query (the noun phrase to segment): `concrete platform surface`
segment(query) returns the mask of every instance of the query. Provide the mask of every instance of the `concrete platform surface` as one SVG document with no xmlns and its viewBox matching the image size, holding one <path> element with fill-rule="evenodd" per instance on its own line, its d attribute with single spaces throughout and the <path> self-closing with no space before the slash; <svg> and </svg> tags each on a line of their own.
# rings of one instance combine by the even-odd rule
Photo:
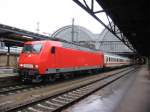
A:
<svg viewBox="0 0 150 112">
<path fill-rule="evenodd" d="M 150 112 L 150 74 L 149 74 L 146 66 L 142 68 L 138 73 L 136 78 L 134 82 L 125 95 L 121 101 L 115 112 Z"/>
<path fill-rule="evenodd" d="M 13 68 L 11 67 L 0 67 L 0 78 L 8 77 L 11 76 L 15 76 L 19 74 L 15 72 L 17 71 Z"/>
<path fill-rule="evenodd" d="M 146 66 L 145 65 L 140 67 L 139 70 L 133 73 L 131 73 L 119 81 L 118 81 L 99 91 L 79 102 L 78 102 L 72 106 L 62 111 L 63 112 L 150 112 L 150 74 L 149 74 Z"/>
</svg>

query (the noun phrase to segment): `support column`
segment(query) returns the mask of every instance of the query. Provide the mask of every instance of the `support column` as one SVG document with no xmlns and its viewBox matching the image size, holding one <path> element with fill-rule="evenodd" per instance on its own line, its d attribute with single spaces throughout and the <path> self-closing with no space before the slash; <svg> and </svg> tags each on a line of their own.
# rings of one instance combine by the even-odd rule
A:
<svg viewBox="0 0 150 112">
<path fill-rule="evenodd" d="M 7 57 L 7 66 L 9 66 L 10 60 L 10 46 L 8 46 Z"/>
<path fill-rule="evenodd" d="M 147 60 L 148 70 L 150 75 L 150 57 L 148 57 Z"/>
</svg>

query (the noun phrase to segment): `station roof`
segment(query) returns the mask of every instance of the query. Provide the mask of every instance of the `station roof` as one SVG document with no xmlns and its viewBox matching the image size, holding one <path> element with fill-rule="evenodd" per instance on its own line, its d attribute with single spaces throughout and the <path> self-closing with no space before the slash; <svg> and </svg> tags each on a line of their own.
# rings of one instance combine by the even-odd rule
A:
<svg viewBox="0 0 150 112">
<path fill-rule="evenodd" d="M 96 13 L 93 9 L 94 1 L 98 1 L 96 2 L 103 8 L 107 15 L 111 18 L 114 23 L 129 41 L 132 45 L 137 51 L 140 55 L 149 56 L 150 56 L 150 50 L 147 49 L 150 47 L 150 42 L 148 39 L 150 32 L 150 26 L 149 28 L 150 22 L 150 17 L 149 8 L 150 2 L 149 4 L 148 0 L 91 0 L 91 6 L 87 4 L 87 1 L 89 0 L 72 0 L 75 2 L 89 13 L 96 19 L 101 23 L 100 18 L 97 18 Z"/>
<path fill-rule="evenodd" d="M 26 41 L 33 40 L 49 39 L 49 37 L 47 36 L 36 33 L 35 33 L 28 31 L 13 27 L 1 24 L 0 25 L 0 41 L 5 42 L 6 46 L 20 46 L 24 45 L 22 43 Z"/>
<path fill-rule="evenodd" d="M 88 46 L 92 45 L 90 46 L 98 50 L 100 50 L 104 52 L 109 52 L 119 54 L 130 54 L 128 55 L 135 54 L 125 45 L 124 45 L 122 41 L 121 41 L 117 38 L 110 32 L 105 28 L 100 34 L 95 34 L 90 31 L 87 29 L 81 26 L 77 25 L 67 25 L 69 26 L 65 26 L 59 29 L 51 35 L 53 36 L 51 37 L 56 37 L 67 41 L 70 42 L 75 41 L 73 42 L 78 43 L 82 45 Z M 109 25 L 108 27 L 110 27 Z"/>
<path fill-rule="evenodd" d="M 123 33 L 127 38 L 133 46 L 139 53 L 146 56 L 150 56 L 150 50 L 148 50 L 150 47 L 150 42 L 148 39 L 148 38 L 150 34 L 150 29 L 149 25 L 150 21 L 149 4 L 149 2 L 145 0 L 139 0 L 141 1 L 133 0 L 97 0 L 97 1 L 103 8 L 113 21 Z"/>
</svg>

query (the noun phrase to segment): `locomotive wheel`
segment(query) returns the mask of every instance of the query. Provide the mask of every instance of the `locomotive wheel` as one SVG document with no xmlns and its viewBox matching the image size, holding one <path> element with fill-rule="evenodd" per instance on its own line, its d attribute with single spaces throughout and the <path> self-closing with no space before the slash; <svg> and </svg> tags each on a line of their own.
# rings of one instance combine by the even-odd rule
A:
<svg viewBox="0 0 150 112">
<path fill-rule="evenodd" d="M 42 78 L 38 75 L 35 79 L 32 79 L 32 82 L 35 83 L 41 83 L 42 82 Z"/>
<path fill-rule="evenodd" d="M 49 76 L 48 80 L 50 81 L 48 82 L 53 82 L 57 79 L 56 78 L 55 76 Z"/>
<path fill-rule="evenodd" d="M 20 80 L 24 83 L 22 84 L 28 84 L 32 83 L 32 80 L 28 80 L 24 78 L 23 78 Z"/>
<path fill-rule="evenodd" d="M 92 70 L 88 70 L 87 73 L 91 75 L 93 72 Z"/>
<path fill-rule="evenodd" d="M 64 73 L 63 77 L 65 78 L 63 79 L 69 79 L 70 78 L 72 74 L 70 73 Z"/>
</svg>

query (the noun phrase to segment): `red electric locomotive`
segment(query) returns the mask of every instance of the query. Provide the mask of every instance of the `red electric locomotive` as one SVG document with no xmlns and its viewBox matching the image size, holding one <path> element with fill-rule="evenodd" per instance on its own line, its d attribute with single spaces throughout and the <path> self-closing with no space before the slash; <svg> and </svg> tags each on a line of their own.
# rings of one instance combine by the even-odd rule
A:
<svg viewBox="0 0 150 112">
<path fill-rule="evenodd" d="M 55 79 L 56 76 L 60 75 L 64 75 L 69 72 L 81 71 L 85 71 L 95 69 L 99 69 L 103 68 L 104 64 L 104 55 L 102 52 L 96 51 L 77 45 L 70 43 L 57 41 L 45 40 L 43 41 L 34 41 L 26 42 L 24 45 L 24 47 L 21 54 L 20 54 L 18 63 L 19 65 L 19 71 L 20 77 L 23 79 L 21 80 L 27 82 L 25 81 L 39 82 L 43 80 L 44 79 L 48 80 L 52 80 Z"/>
</svg>

